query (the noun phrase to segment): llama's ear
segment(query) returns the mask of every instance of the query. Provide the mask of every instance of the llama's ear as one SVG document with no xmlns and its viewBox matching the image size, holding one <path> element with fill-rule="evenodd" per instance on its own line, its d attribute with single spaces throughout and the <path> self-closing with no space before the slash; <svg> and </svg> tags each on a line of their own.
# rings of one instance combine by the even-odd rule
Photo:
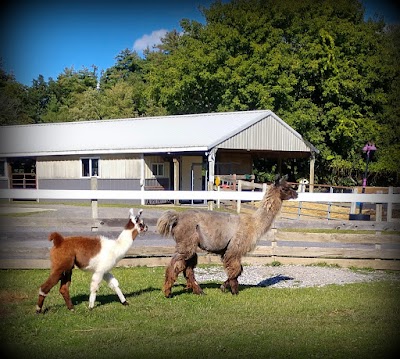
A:
<svg viewBox="0 0 400 359">
<path fill-rule="evenodd" d="M 275 177 L 274 185 L 277 186 L 280 184 L 281 177 L 280 174 L 277 174 Z"/>
<path fill-rule="evenodd" d="M 288 178 L 288 175 L 287 174 L 285 175 L 284 176 L 280 178 L 279 183 L 280 185 L 284 185 L 286 182 Z"/>
<path fill-rule="evenodd" d="M 134 217 L 134 211 L 132 207 L 129 211 L 129 215 L 131 219 L 132 218 Z"/>
<path fill-rule="evenodd" d="M 138 211 L 137 218 L 139 218 L 140 217 L 143 211 L 143 209 L 141 209 Z"/>
</svg>

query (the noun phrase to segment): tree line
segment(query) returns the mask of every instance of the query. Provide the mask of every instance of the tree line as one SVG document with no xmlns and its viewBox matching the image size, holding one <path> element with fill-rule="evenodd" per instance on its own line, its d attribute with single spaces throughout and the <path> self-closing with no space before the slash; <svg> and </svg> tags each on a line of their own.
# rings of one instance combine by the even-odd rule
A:
<svg viewBox="0 0 400 359">
<path fill-rule="evenodd" d="M 265 109 L 270 109 L 319 149 L 315 170 L 318 182 L 349 185 L 360 182 L 366 164 L 362 149 L 367 141 L 374 141 L 378 149 L 370 166 L 369 183 L 377 185 L 400 185 L 400 113 L 398 104 L 400 79 L 399 25 L 388 25 L 380 18 L 365 20 L 363 6 L 359 0 L 233 0 L 228 3 L 217 2 L 201 10 L 205 18 L 204 24 L 188 19 L 181 19 L 181 31 L 173 30 L 166 34 L 161 44 L 152 49 L 147 49 L 142 57 L 132 50 L 124 49 L 118 55 L 113 66 L 99 73 L 96 66 L 81 69 L 67 68 L 55 79 L 45 80 L 41 74 L 28 87 L 18 83 L 12 75 L 0 69 L 0 125 L 70 121 L 95 120 L 144 116 Z M 306 173 L 307 165 L 288 161 L 285 166 L 298 177 Z M 267 160 L 259 162 L 258 175 L 267 174 L 272 168 Z"/>
</svg>

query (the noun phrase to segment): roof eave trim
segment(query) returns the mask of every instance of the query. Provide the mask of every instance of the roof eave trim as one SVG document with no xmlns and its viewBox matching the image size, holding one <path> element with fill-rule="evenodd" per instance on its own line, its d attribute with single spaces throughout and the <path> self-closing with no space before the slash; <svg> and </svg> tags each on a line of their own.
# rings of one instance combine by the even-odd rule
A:
<svg viewBox="0 0 400 359">
<path fill-rule="evenodd" d="M 157 148 L 135 149 L 115 149 L 111 150 L 107 149 L 99 149 L 87 151 L 80 150 L 58 151 L 29 152 L 11 153 L 6 153 L 0 154 L 0 158 L 15 157 L 31 157 L 54 156 L 77 155 L 87 155 L 110 154 L 125 154 L 129 153 L 136 154 L 166 153 L 171 152 L 171 153 L 178 152 L 204 152 L 208 151 L 208 148 L 203 146 L 198 146 L 196 147 L 175 147 Z"/>
</svg>

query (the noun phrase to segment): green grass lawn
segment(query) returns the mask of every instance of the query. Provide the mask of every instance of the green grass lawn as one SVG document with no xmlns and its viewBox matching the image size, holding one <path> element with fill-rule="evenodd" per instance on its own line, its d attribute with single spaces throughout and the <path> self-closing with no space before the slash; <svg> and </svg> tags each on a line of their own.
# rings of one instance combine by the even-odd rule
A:
<svg viewBox="0 0 400 359">
<path fill-rule="evenodd" d="M 120 304 L 117 297 L 103 282 L 97 297 L 96 307 L 89 312 L 88 301 L 90 274 L 78 270 L 74 270 L 71 294 L 75 306 L 75 312 L 68 311 L 56 286 L 45 301 L 45 314 L 35 315 L 35 308 L 39 286 L 47 277 L 49 270 L 0 270 L 0 285 L 1 347 L 10 357 L 23 358 L 67 358 L 71 359 L 86 358 L 282 358 L 388 358 L 398 342 L 400 283 L 387 281 L 316 288 L 283 289 L 242 286 L 238 296 L 220 292 L 218 283 L 211 282 L 203 284 L 206 296 L 196 296 L 184 290 L 183 279 L 173 288 L 174 297 L 170 299 L 163 298 L 161 290 L 164 268 L 119 268 L 112 270 L 130 304 L 125 307 Z"/>
</svg>

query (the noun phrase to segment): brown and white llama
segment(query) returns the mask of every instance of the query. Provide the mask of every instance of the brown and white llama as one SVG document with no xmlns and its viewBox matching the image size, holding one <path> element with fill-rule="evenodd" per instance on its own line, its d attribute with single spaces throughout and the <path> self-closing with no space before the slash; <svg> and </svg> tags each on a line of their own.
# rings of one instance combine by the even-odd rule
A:
<svg viewBox="0 0 400 359">
<path fill-rule="evenodd" d="M 118 281 L 109 271 L 123 258 L 131 246 L 134 239 L 141 233 L 147 231 L 147 226 L 140 217 L 142 212 L 141 209 L 135 217 L 133 209 L 130 209 L 128 222 L 116 240 L 102 236 L 90 237 L 80 236 L 64 237 L 60 234 L 56 232 L 50 233 L 49 240 L 54 242 L 50 252 L 51 268 L 50 277 L 40 286 L 38 302 L 36 308 L 37 313 L 41 312 L 45 298 L 53 287 L 60 281 L 60 292 L 64 299 L 68 309 L 73 311 L 73 305 L 69 293 L 69 286 L 71 282 L 72 272 L 74 265 L 83 270 L 93 272 L 90 288 L 89 305 L 90 310 L 94 307 L 97 291 L 103 278 L 111 289 L 113 289 L 118 296 L 122 304 L 127 305 L 128 303 L 120 289 Z"/>
<path fill-rule="evenodd" d="M 238 294 L 238 278 L 242 272 L 241 257 L 254 249 L 260 238 L 267 232 L 282 206 L 282 200 L 297 199 L 297 192 L 287 184 L 286 178 L 278 179 L 270 186 L 263 198 L 258 209 L 252 214 L 232 214 L 199 210 L 191 210 L 179 213 L 175 211 L 165 211 L 158 220 L 157 225 L 158 232 L 165 237 L 171 233 L 176 242 L 176 251 L 166 269 L 163 290 L 166 297 L 171 297 L 171 289 L 178 276 L 182 271 L 187 282 L 187 289 L 191 289 L 196 294 L 204 294 L 201 288 L 195 279 L 194 269 L 197 264 L 197 256 L 196 251 L 198 247 L 208 252 L 220 255 L 228 278 L 220 287 L 223 292 L 229 286 L 232 294 Z"/>
</svg>

